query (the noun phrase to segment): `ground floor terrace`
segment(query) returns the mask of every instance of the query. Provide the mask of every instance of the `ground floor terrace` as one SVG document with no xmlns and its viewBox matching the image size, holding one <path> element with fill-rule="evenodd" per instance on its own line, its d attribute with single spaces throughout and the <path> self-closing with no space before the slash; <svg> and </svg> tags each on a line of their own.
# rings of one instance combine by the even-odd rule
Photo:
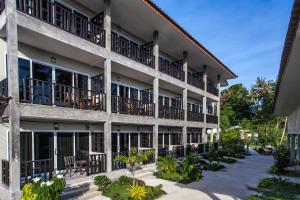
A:
<svg viewBox="0 0 300 200">
<path fill-rule="evenodd" d="M 82 123 L 35 121 L 21 121 L 20 138 L 20 179 L 15 181 L 20 181 L 21 188 L 26 183 L 32 181 L 33 178 L 40 177 L 45 180 L 49 179 L 55 174 L 63 174 L 67 182 L 93 175 L 104 173 L 112 173 L 126 168 L 126 163 L 115 160 L 116 156 L 121 155 L 128 155 L 130 148 L 135 147 L 139 152 L 152 151 L 156 153 L 146 161 L 142 162 L 144 166 L 155 162 L 155 159 L 159 156 L 165 156 L 171 154 L 179 158 L 191 153 L 200 154 L 208 152 L 210 148 L 218 148 L 218 141 L 216 141 L 216 137 L 208 143 L 206 132 L 210 131 L 203 128 L 187 128 L 186 139 L 183 138 L 183 127 L 158 126 L 158 136 L 155 135 L 153 126 L 128 124 L 111 123 L 110 132 L 105 132 L 104 123 L 90 124 Z M 9 187 L 9 174 L 8 145 L 7 143 L 0 146 L 1 150 L 1 175 L 2 187 Z M 1 125 L 1 141 L 8 141 L 8 127 Z M 105 134 L 110 134 L 110 137 L 105 137 Z M 183 144 L 186 140 L 186 145 Z"/>
</svg>

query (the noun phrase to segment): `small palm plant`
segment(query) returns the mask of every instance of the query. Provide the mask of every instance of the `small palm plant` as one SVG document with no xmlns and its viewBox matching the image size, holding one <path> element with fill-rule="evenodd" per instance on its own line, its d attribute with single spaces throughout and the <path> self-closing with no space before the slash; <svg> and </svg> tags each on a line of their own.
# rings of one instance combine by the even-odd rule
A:
<svg viewBox="0 0 300 200">
<path fill-rule="evenodd" d="M 153 150 L 144 152 L 145 153 L 139 153 L 137 149 L 138 148 L 133 147 L 129 149 L 131 150 L 130 151 L 128 156 L 122 155 L 118 155 L 115 159 L 115 161 L 118 161 L 125 162 L 128 167 L 128 170 L 131 172 L 133 180 L 133 185 L 135 185 L 135 179 L 134 177 L 136 168 L 144 161 L 147 161 L 154 153 L 154 151 Z"/>
<path fill-rule="evenodd" d="M 146 196 L 147 193 L 145 187 L 142 185 L 132 185 L 134 186 L 130 186 L 129 190 L 130 196 L 133 200 L 144 200 Z"/>
<path fill-rule="evenodd" d="M 157 161 L 157 165 L 158 171 L 161 171 L 165 173 L 171 173 L 176 171 L 177 165 L 176 159 L 175 161 L 173 158 L 173 157 L 169 155 L 170 156 L 162 157 L 158 157 Z"/>
</svg>

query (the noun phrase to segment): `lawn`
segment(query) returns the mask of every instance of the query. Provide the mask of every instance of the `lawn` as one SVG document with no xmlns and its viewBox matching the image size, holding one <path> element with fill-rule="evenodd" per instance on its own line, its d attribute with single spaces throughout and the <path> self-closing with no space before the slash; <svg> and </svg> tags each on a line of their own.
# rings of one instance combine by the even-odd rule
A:
<svg viewBox="0 0 300 200">
<path fill-rule="evenodd" d="M 248 199 L 249 200 L 293 200 L 300 199 L 300 184 L 291 183 L 286 180 L 277 178 L 266 178 L 261 180 L 257 188 L 248 188 L 255 191 L 259 194 L 255 195 L 251 195 Z"/>
</svg>

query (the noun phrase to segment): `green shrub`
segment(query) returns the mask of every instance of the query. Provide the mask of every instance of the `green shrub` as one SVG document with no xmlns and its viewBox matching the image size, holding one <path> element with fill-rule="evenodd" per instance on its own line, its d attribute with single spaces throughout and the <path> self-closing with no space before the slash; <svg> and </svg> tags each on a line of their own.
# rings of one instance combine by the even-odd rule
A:
<svg viewBox="0 0 300 200">
<path fill-rule="evenodd" d="M 206 163 L 208 164 L 204 164 L 204 169 L 206 170 L 213 171 L 217 171 L 221 169 L 225 168 L 225 166 L 217 163 Z"/>
<path fill-rule="evenodd" d="M 245 147 L 245 141 L 242 139 L 239 131 L 234 129 L 230 129 L 230 130 L 222 132 L 220 140 L 222 147 L 224 150 L 230 153 L 235 153 L 244 154 L 245 152 L 244 145 Z"/>
<path fill-rule="evenodd" d="M 97 186 L 100 191 L 104 191 L 108 186 L 110 183 L 111 185 L 111 180 L 106 176 L 104 175 L 100 175 L 102 176 L 96 176 L 94 179 L 94 184 Z"/>
<path fill-rule="evenodd" d="M 165 157 L 158 157 L 157 162 L 157 167 L 158 171 L 161 171 L 165 173 L 171 173 L 176 171 L 177 164 L 176 160 L 174 160 L 172 156 L 167 156 Z"/>
<path fill-rule="evenodd" d="M 23 196 L 22 194 L 21 200 L 59 200 L 61 194 L 65 187 L 65 180 L 64 180 L 62 175 L 57 175 L 59 176 L 54 176 L 51 180 L 47 181 L 43 181 L 39 178 L 35 178 L 34 177 L 33 182 L 25 184 L 22 191 L 23 191 Z"/>
<path fill-rule="evenodd" d="M 269 188 L 276 185 L 280 186 L 283 185 L 287 185 L 287 179 L 276 178 L 272 177 L 274 178 L 265 178 L 260 181 L 258 187 L 263 188 Z"/>
<path fill-rule="evenodd" d="M 279 172 L 280 172 L 284 171 L 284 167 L 285 168 L 289 165 L 290 161 L 290 153 L 288 149 L 285 145 L 279 145 L 276 150 L 273 155 L 273 156 L 275 160 L 275 165 L 278 171 Z"/>
<path fill-rule="evenodd" d="M 162 190 L 162 186 L 161 184 L 153 187 L 149 186 L 147 186 L 145 187 L 146 191 L 146 195 L 147 193 L 146 198 L 147 200 L 150 199 L 148 200 L 152 199 L 156 199 L 163 195 L 163 194 L 167 194 Z"/>
<path fill-rule="evenodd" d="M 131 178 L 127 176 L 121 176 L 118 178 L 118 182 L 122 185 L 128 185 L 132 183 L 132 178 Z"/>
<path fill-rule="evenodd" d="M 226 158 L 224 157 L 219 160 L 220 161 L 226 163 L 235 163 L 237 160 L 233 158 L 228 157 Z"/>
<path fill-rule="evenodd" d="M 130 196 L 132 200 L 144 200 L 146 197 L 147 193 L 145 187 L 146 186 L 137 185 L 133 185 L 127 190 L 129 190 Z"/>
<path fill-rule="evenodd" d="M 197 157 L 194 155 L 189 155 L 191 156 L 187 156 L 180 167 L 179 172 L 180 170 L 180 182 L 185 183 L 187 183 L 198 180 L 201 176 L 201 174 L 199 168 L 197 164 Z"/>
</svg>

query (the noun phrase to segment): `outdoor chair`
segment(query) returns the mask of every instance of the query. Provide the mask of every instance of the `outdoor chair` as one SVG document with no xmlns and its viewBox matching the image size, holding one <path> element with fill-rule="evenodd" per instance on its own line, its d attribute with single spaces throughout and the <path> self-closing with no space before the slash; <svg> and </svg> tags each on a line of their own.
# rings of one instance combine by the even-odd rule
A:
<svg viewBox="0 0 300 200">
<path fill-rule="evenodd" d="M 72 170 L 76 170 L 75 171 L 74 173 L 75 173 L 79 170 L 81 175 L 81 173 L 83 169 L 83 165 L 82 161 L 76 161 L 76 157 L 74 156 L 67 156 L 65 157 L 64 158 L 65 167 L 66 171 L 65 174 L 69 173 L 69 174 L 71 178 L 72 172 Z"/>
</svg>

